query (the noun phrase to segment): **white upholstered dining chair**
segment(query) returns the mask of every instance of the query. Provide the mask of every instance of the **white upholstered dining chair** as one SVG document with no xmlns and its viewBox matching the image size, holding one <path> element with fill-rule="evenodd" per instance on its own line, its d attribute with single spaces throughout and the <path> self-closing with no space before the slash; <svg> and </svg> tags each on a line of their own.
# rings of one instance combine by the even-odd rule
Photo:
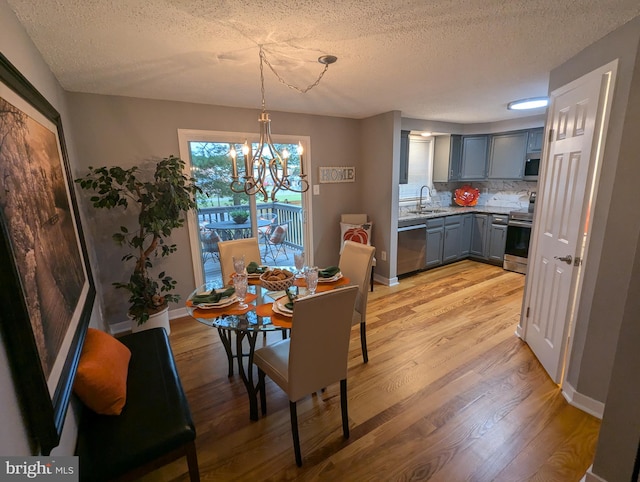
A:
<svg viewBox="0 0 640 482">
<path fill-rule="evenodd" d="M 275 382 L 288 396 L 290 403 L 290 417 L 296 464 L 301 467 L 302 461 L 297 419 L 297 402 L 307 395 L 313 393 L 339 381 L 340 389 L 342 424 L 344 439 L 349 437 L 347 397 L 347 366 L 352 315 L 358 291 L 357 286 L 349 286 L 320 293 L 297 300 L 294 305 L 291 333 L 289 338 L 272 344 L 255 351 L 253 361 L 257 365 L 259 377 L 258 387 L 263 414 L 266 414 L 265 374 Z"/>
<path fill-rule="evenodd" d="M 341 254 L 345 239 L 364 244 L 371 245 L 371 239 L 373 223 L 368 218 L 368 214 L 342 214 L 340 222 L 341 230 L 341 247 L 340 252 Z M 376 259 L 374 255 L 372 262 L 370 282 L 370 290 L 373 291 L 374 283 L 374 272 L 376 264 Z"/>
<path fill-rule="evenodd" d="M 244 255 L 245 265 L 253 261 L 261 265 L 261 258 L 259 245 L 257 237 L 247 238 L 218 242 L 218 249 L 220 261 L 222 278 L 223 283 L 226 284 L 231 280 L 231 277 L 234 272 L 233 261 L 233 256 Z"/>
<path fill-rule="evenodd" d="M 350 241 L 345 241 L 339 262 L 339 267 L 342 274 L 348 278 L 352 284 L 357 285 L 359 290 L 352 318 L 352 325 L 359 324 L 363 359 L 364 363 L 368 363 L 368 353 L 366 339 L 366 314 L 368 295 L 368 281 L 373 259 L 375 248 L 367 245 Z"/>
</svg>

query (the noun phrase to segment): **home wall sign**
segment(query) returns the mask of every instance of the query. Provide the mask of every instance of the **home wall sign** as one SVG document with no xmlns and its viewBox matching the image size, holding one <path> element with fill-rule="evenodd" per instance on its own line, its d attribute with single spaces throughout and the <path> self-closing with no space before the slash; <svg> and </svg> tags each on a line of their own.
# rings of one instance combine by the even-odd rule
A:
<svg viewBox="0 0 640 482">
<path fill-rule="evenodd" d="M 319 183 L 334 183 L 355 182 L 355 167 L 319 167 Z"/>
</svg>

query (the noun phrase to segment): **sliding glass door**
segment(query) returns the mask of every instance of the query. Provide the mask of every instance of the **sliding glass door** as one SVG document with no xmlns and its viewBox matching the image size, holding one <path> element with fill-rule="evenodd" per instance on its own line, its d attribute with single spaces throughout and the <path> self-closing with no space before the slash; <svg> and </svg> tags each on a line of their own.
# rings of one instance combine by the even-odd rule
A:
<svg viewBox="0 0 640 482">
<path fill-rule="evenodd" d="M 220 279 L 220 267 L 218 245 L 220 241 L 252 237 L 258 238 L 261 255 L 261 260 L 251 260 L 267 265 L 288 266 L 293 265 L 293 254 L 304 250 L 309 238 L 306 228 L 307 224 L 306 195 L 290 191 L 277 191 L 275 201 L 269 197 L 266 201 L 263 194 L 249 195 L 231 190 L 232 168 L 231 155 L 234 150 L 237 158 L 239 180 L 241 185 L 245 174 L 242 150 L 245 138 L 252 142 L 251 136 L 242 134 L 179 130 L 181 157 L 187 163 L 203 192 L 198 198 L 198 211 L 190 219 L 190 233 L 196 284 Z M 294 173 L 300 169 L 297 143 L 274 137 L 274 142 L 283 141 L 274 145 L 280 153 L 285 149 L 290 153 L 289 172 Z M 264 184 L 269 195 L 274 185 L 268 172 Z M 258 148 L 255 141 L 251 144 L 253 153 Z"/>
</svg>

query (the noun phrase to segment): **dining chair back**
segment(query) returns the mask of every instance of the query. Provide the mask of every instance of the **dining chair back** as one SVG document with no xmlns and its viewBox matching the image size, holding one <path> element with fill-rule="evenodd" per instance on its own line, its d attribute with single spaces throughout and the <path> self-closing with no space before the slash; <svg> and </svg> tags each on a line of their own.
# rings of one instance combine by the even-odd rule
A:
<svg viewBox="0 0 640 482">
<path fill-rule="evenodd" d="M 360 324 L 360 330 L 362 351 L 364 363 L 368 363 L 368 354 L 366 340 L 366 312 L 368 297 L 368 281 L 375 251 L 374 247 L 350 241 L 345 241 L 342 253 L 340 256 L 339 267 L 342 274 L 351 280 L 358 288 L 358 294 L 352 320 L 352 325 Z"/>
<path fill-rule="evenodd" d="M 258 240 L 256 237 L 225 241 L 220 241 L 218 244 L 222 278 L 224 284 L 228 283 L 234 271 L 233 262 L 233 256 L 244 255 L 246 265 L 255 260 L 256 263 L 261 264 L 261 258 Z"/>
<path fill-rule="evenodd" d="M 291 426 L 297 466 L 302 465 L 297 419 L 297 401 L 310 394 L 339 381 L 340 387 L 343 434 L 345 438 L 349 437 L 346 376 L 352 315 L 358 290 L 357 286 L 349 286 L 309 296 L 298 300 L 294 304 L 291 334 L 289 338 L 256 350 L 254 354 L 254 363 L 258 366 L 259 380 L 258 389 L 260 393 L 262 413 L 266 415 L 265 376 L 269 376 L 288 396 L 290 403 Z"/>
<path fill-rule="evenodd" d="M 340 254 L 342 251 L 346 236 L 350 240 L 364 244 L 371 245 L 372 228 L 373 224 L 368 218 L 368 214 L 342 214 L 340 222 L 341 226 L 341 243 Z M 377 263 L 375 256 L 372 261 L 370 281 L 370 290 L 373 291 L 374 283 L 374 270 Z M 350 230 L 350 228 L 355 228 L 355 232 Z M 346 234 L 350 232 L 350 236 Z"/>
</svg>

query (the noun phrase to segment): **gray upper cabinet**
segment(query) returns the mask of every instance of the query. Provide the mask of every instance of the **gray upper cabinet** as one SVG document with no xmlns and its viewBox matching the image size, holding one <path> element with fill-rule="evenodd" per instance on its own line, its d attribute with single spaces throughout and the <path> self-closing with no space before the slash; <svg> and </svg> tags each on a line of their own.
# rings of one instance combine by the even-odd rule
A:
<svg viewBox="0 0 640 482">
<path fill-rule="evenodd" d="M 461 166 L 459 180 L 481 180 L 486 178 L 487 172 L 488 135 L 480 135 L 478 136 L 462 136 Z"/>
<path fill-rule="evenodd" d="M 400 158 L 400 163 L 399 184 L 408 184 L 409 155 L 409 137 L 410 131 L 403 130 L 401 133 Z"/>
<path fill-rule="evenodd" d="M 460 175 L 461 135 L 445 135 L 434 137 L 433 182 L 445 182 L 458 180 Z"/>
<path fill-rule="evenodd" d="M 527 152 L 531 153 L 534 152 L 538 152 L 542 150 L 544 138 L 544 128 L 535 128 L 537 129 L 532 129 L 528 131 L 528 139 Z"/>
<path fill-rule="evenodd" d="M 524 165 L 529 135 L 527 131 L 510 132 L 491 136 L 488 179 L 522 179 L 524 172 Z"/>
</svg>

